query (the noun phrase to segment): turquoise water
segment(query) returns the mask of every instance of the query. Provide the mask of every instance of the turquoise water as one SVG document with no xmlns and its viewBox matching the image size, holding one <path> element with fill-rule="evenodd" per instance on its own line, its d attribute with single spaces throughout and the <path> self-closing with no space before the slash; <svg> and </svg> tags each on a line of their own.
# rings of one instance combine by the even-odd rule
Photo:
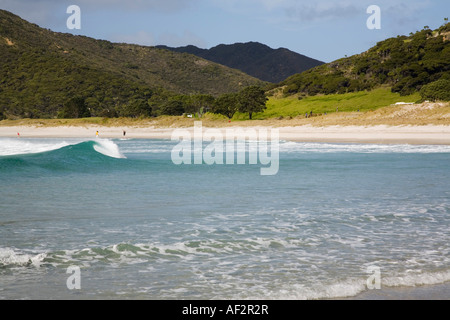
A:
<svg viewBox="0 0 450 320">
<path fill-rule="evenodd" d="M 370 266 L 379 268 L 382 288 L 447 283 L 450 279 L 449 249 L 450 237 L 450 146 L 369 145 L 281 142 L 279 173 L 273 176 L 260 176 L 260 165 L 173 165 L 170 152 L 177 143 L 161 140 L 0 139 L 0 299 L 318 299 L 352 296 L 367 290 Z M 68 266 L 80 267 L 81 290 L 68 290 Z"/>
</svg>

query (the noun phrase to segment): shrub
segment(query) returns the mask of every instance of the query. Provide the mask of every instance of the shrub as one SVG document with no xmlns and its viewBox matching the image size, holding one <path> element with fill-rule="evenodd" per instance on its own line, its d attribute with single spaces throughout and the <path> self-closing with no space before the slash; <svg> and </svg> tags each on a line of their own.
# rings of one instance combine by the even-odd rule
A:
<svg viewBox="0 0 450 320">
<path fill-rule="evenodd" d="M 422 99 L 435 101 L 437 100 L 450 101 L 450 80 L 446 79 L 441 79 L 424 86 L 423 86 L 420 92 Z"/>
</svg>

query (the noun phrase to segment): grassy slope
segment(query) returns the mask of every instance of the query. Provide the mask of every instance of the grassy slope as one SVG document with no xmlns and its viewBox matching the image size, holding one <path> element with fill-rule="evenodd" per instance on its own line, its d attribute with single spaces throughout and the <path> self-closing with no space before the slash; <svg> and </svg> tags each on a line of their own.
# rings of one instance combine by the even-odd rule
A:
<svg viewBox="0 0 450 320">
<path fill-rule="evenodd" d="M 265 119 L 277 117 L 292 117 L 301 116 L 312 111 L 315 114 L 319 114 L 336 112 L 336 109 L 339 108 L 339 112 L 344 112 L 373 110 L 393 104 L 397 102 L 416 102 L 421 98 L 418 93 L 408 96 L 401 97 L 398 93 L 392 93 L 390 88 L 379 88 L 369 92 L 365 91 L 343 94 L 321 95 L 308 97 L 298 100 L 297 96 L 293 96 L 282 98 L 270 97 L 267 106 L 267 110 L 263 113 L 256 114 L 254 119 Z"/>
</svg>

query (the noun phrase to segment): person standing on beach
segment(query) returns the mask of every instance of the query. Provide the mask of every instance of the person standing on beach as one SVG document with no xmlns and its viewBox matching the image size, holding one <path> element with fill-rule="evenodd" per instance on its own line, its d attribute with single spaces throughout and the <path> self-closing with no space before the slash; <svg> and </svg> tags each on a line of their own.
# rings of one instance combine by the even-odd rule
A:
<svg viewBox="0 0 450 320">
<path fill-rule="evenodd" d="M 124 129 L 123 131 L 123 137 L 127 136 L 126 135 L 126 131 Z"/>
<path fill-rule="evenodd" d="M 99 135 L 99 131 L 96 132 L 96 136 L 98 139 Z"/>
</svg>

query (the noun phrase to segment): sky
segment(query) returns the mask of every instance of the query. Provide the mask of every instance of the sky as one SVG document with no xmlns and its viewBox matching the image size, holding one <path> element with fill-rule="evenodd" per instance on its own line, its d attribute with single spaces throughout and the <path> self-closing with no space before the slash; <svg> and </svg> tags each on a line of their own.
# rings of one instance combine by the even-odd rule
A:
<svg viewBox="0 0 450 320">
<path fill-rule="evenodd" d="M 343 57 L 361 53 L 369 49 L 382 40 L 420 30 L 425 26 L 435 29 L 444 24 L 444 18 L 450 17 L 450 0 L 297 0 L 121 0 L 0 0 L 0 9 L 8 10 L 26 20 L 53 31 L 71 33 L 116 42 L 124 42 L 150 46 L 159 45 L 166 45 L 174 47 L 192 45 L 208 49 L 217 45 L 253 41 L 265 44 L 275 49 L 282 47 L 325 62 L 330 62 Z M 67 21 L 71 15 L 66 9 L 71 5 L 77 5 L 80 9 L 81 30 L 68 29 Z M 367 20 L 373 21 L 373 12 L 366 12 L 371 4 L 380 7 L 380 29 L 368 29 Z"/>
</svg>

